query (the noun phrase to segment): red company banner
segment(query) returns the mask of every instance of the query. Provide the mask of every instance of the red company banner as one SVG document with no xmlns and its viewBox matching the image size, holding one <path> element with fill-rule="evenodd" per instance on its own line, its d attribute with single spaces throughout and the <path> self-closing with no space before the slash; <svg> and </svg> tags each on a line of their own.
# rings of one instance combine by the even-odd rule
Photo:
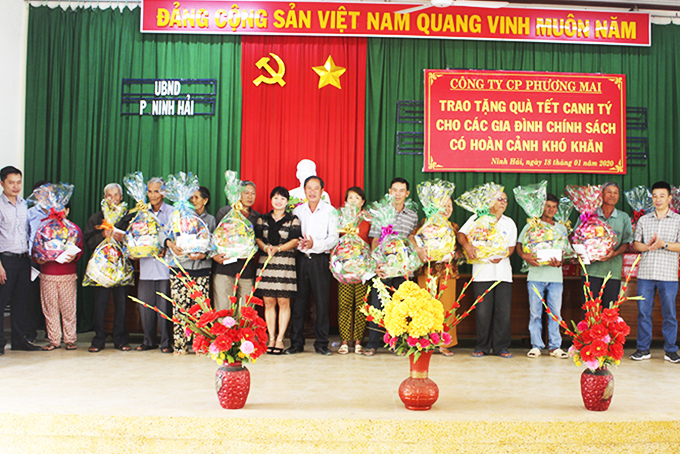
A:
<svg viewBox="0 0 680 454">
<path fill-rule="evenodd" d="M 651 42 L 651 24 L 649 14 L 643 13 L 542 9 L 465 7 L 453 6 L 442 8 L 420 4 L 388 3 L 358 3 L 251 1 L 240 2 L 217 0 L 142 0 L 141 31 L 155 33 L 193 33 L 239 35 L 284 35 L 443 38 L 512 41 L 527 41 L 649 46 Z"/>
<path fill-rule="evenodd" d="M 424 170 L 430 172 L 466 171 L 485 172 L 574 173 L 626 174 L 626 168 L 625 75 L 457 70 L 425 70 L 425 129 Z"/>
</svg>

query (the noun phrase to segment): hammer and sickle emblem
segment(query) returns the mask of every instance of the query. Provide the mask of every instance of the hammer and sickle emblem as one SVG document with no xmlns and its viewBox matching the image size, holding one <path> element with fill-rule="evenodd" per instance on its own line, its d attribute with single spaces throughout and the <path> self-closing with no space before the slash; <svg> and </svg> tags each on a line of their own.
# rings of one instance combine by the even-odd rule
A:
<svg viewBox="0 0 680 454">
<path fill-rule="evenodd" d="M 283 87 L 286 83 L 283 79 L 285 72 L 285 65 L 282 59 L 277 55 L 271 52 L 270 54 L 278 64 L 278 71 L 275 71 L 269 64 L 270 58 L 264 56 L 255 63 L 258 69 L 264 68 L 270 75 L 272 77 L 266 77 L 263 75 L 258 76 L 253 82 L 257 87 L 263 82 L 267 84 L 273 84 L 278 83 Z"/>
</svg>

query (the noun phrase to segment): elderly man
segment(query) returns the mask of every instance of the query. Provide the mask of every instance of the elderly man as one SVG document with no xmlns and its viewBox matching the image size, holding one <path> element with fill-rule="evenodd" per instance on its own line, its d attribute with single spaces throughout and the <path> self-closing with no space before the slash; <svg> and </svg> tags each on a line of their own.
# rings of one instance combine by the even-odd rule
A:
<svg viewBox="0 0 680 454">
<path fill-rule="evenodd" d="M 639 219 L 636 227 L 634 249 L 642 253 L 637 278 L 637 294 L 643 297 L 638 304 L 637 349 L 630 359 L 639 361 L 651 358 L 650 349 L 652 337 L 652 318 L 655 294 L 658 290 L 663 320 L 662 329 L 664 340 L 664 359 L 673 363 L 680 363 L 676 342 L 678 327 L 676 315 L 676 297 L 678 289 L 678 270 L 680 246 L 680 216 L 669 209 L 671 198 L 671 185 L 666 182 L 657 182 L 652 187 L 652 196 L 655 210 L 646 214 Z"/>
<path fill-rule="evenodd" d="M 611 276 L 603 292 L 602 302 L 607 308 L 609 302 L 617 300 L 620 289 L 622 274 L 623 259 L 622 254 L 628 249 L 629 243 L 633 241 L 633 236 L 631 220 L 628 214 L 615 208 L 620 198 L 620 186 L 614 182 L 607 182 L 602 185 L 602 206 L 596 211 L 596 215 L 614 229 L 617 239 L 614 250 L 599 260 L 585 266 L 589 276 L 590 286 L 593 295 L 598 295 L 606 277 L 611 271 Z M 585 275 L 582 279 L 582 284 L 585 285 Z M 582 295 L 585 303 L 585 294 Z"/>
<path fill-rule="evenodd" d="M 545 296 L 547 306 L 553 314 L 560 317 L 562 303 L 563 285 L 562 260 L 551 258 L 549 263 L 542 265 L 538 262 L 536 254 L 524 252 L 523 247 L 530 224 L 526 224 L 520 234 L 516 247 L 518 255 L 527 262 L 529 269 L 527 277 L 527 284 L 529 297 L 530 315 L 529 328 L 532 347 L 526 355 L 531 358 L 540 357 L 545 346 L 542 330 L 543 326 L 542 318 L 543 310 L 541 296 Z M 561 235 L 565 240 L 568 234 L 565 226 L 553 221 L 559 205 L 559 200 L 554 194 L 547 194 L 547 198 L 541 218 L 542 222 L 548 224 L 554 228 L 557 235 Z M 562 339 L 559 329 L 559 324 L 551 318 L 548 322 L 548 347 L 550 356 L 562 359 L 568 358 L 568 354 L 561 349 Z"/>
<path fill-rule="evenodd" d="M 93 288 L 94 298 L 94 327 L 95 333 L 88 351 L 94 353 L 98 352 L 105 348 L 106 333 L 104 329 L 104 322 L 109 299 L 113 293 L 114 312 L 113 329 L 113 344 L 116 349 L 123 351 L 130 351 L 129 334 L 125 325 L 126 309 L 128 291 L 127 286 L 116 286 L 109 288 L 97 286 Z M 104 220 L 104 212 L 100 210 L 89 218 L 83 233 L 85 243 L 93 252 L 104 239 L 112 236 L 117 241 L 121 243 L 124 239 L 124 232 L 97 229 Z M 115 206 L 120 204 L 123 198 L 122 187 L 116 183 L 110 183 L 104 187 L 104 197 L 110 206 Z M 126 230 L 131 216 L 127 216 L 124 220 L 119 221 L 115 227 L 120 230 Z"/>
<path fill-rule="evenodd" d="M 233 288 L 237 274 L 243 269 L 246 259 L 239 259 L 234 262 L 224 264 L 226 257 L 222 254 L 218 254 L 212 257 L 215 262 L 212 281 L 214 301 L 216 310 L 226 309 L 230 308 L 229 296 L 233 295 Z M 252 208 L 256 199 L 256 185 L 251 181 L 244 181 L 240 201 L 243 208 L 241 212 L 254 226 L 260 214 Z M 250 293 L 253 286 L 258 262 L 252 258 L 241 274 L 238 285 L 237 296 L 241 302 Z M 216 218 L 218 224 L 233 208 L 227 204 L 218 211 Z"/>
<path fill-rule="evenodd" d="M 310 292 L 313 294 L 316 305 L 316 321 L 315 325 L 316 339 L 314 345 L 316 353 L 323 355 L 333 355 L 328 348 L 329 320 L 329 290 L 331 276 L 329 268 L 330 251 L 338 241 L 337 218 L 332 215 L 334 211 L 333 207 L 321 199 L 324 189 L 324 181 L 317 176 L 309 176 L 304 183 L 305 194 L 308 201 L 294 209 L 293 214 L 299 218 L 303 236 L 299 241 L 298 247 L 301 252 L 296 258 L 297 278 L 297 296 L 292 306 L 291 345 L 284 353 L 289 354 L 303 352 L 305 341 L 303 331 L 306 311 Z"/>
<path fill-rule="evenodd" d="M 140 258 L 140 277 L 138 291 L 138 297 L 148 305 L 157 307 L 162 312 L 169 315 L 173 312 L 171 303 L 156 293 L 162 293 L 170 298 L 170 291 L 169 268 L 163 263 L 152 257 Z M 161 337 L 160 344 L 160 350 L 164 353 L 172 353 L 173 332 L 171 323 L 163 318 L 153 310 L 145 307 L 140 307 L 140 312 L 144 333 L 144 339 L 142 344 L 136 347 L 136 351 L 144 351 L 157 348 L 157 324 L 160 328 Z M 158 178 L 151 178 L 147 185 L 147 196 L 153 213 L 161 225 L 161 229 L 165 227 L 175 209 L 164 202 L 166 192 L 164 179 Z M 160 255 L 165 256 L 165 248 Z"/>
<path fill-rule="evenodd" d="M 31 330 L 28 312 L 29 308 L 28 302 L 30 283 L 31 264 L 28 254 L 28 244 L 29 236 L 27 216 L 27 203 L 20 195 L 22 188 L 22 174 L 20 170 L 10 165 L 0 170 L 0 181 L 3 191 L 0 197 L 0 314 L 4 314 L 5 308 L 10 303 L 11 311 L 11 338 L 12 350 L 38 351 L 42 349 L 27 340 Z M 0 355 L 4 355 L 4 349 L 7 342 L 4 336 L 3 330 L 0 330 Z"/>
<path fill-rule="evenodd" d="M 505 240 L 506 252 L 503 257 L 493 258 L 488 264 L 473 264 L 473 275 L 477 277 L 473 283 L 473 292 L 475 298 L 479 297 L 497 281 L 501 281 L 499 285 L 490 291 L 478 305 L 475 311 L 477 324 L 477 345 L 471 356 L 481 357 L 491 354 L 491 349 L 497 355 L 503 358 L 512 358 L 513 356 L 509 351 L 511 340 L 511 320 L 512 268 L 509 258 L 515 250 L 517 235 L 516 225 L 512 219 L 504 215 L 508 202 L 507 194 L 502 192 L 497 195 L 494 205 L 490 208 L 490 214 L 495 217 L 496 228 L 501 234 Z M 457 234 L 457 239 L 466 252 L 470 260 L 476 258 L 477 248 L 469 242 L 467 236 L 473 228 L 477 215 L 472 215 Z"/>
<path fill-rule="evenodd" d="M 416 212 L 406 207 L 405 203 L 410 194 L 409 183 L 405 178 L 397 177 L 391 181 L 388 192 L 393 198 L 393 203 L 397 213 L 395 219 L 393 227 L 395 231 L 405 238 L 409 236 L 414 230 L 418 223 L 418 217 Z M 378 326 L 373 322 L 369 322 L 369 340 L 362 355 L 371 357 L 375 355 L 379 347 L 384 345 L 383 336 Z M 377 272 L 383 283 L 388 287 L 398 288 L 406 279 L 402 276 L 394 277 L 387 277 L 380 268 Z M 369 232 L 369 236 L 371 239 L 371 249 L 374 250 L 378 246 L 381 235 L 381 229 L 376 225 L 372 225 Z M 378 308 L 382 308 L 382 303 L 377 292 L 374 288 L 371 291 L 371 306 Z"/>
</svg>

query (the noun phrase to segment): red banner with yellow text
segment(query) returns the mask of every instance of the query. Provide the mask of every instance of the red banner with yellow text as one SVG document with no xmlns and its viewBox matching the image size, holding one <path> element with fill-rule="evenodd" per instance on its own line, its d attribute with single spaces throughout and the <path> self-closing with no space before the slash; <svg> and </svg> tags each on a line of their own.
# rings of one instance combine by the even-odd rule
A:
<svg viewBox="0 0 680 454">
<path fill-rule="evenodd" d="M 289 35 L 436 38 L 524 41 L 649 46 L 651 42 L 651 24 L 649 14 L 632 12 L 612 12 L 523 8 L 487 8 L 452 6 L 440 8 L 429 5 L 396 3 L 358 3 L 254 1 L 194 0 L 142 0 L 141 31 L 160 33 L 189 33 L 251 35 Z"/>
<path fill-rule="evenodd" d="M 425 131 L 424 170 L 431 172 L 463 171 L 492 172 L 626 174 L 626 118 L 625 75 L 461 70 L 425 70 Z"/>
</svg>

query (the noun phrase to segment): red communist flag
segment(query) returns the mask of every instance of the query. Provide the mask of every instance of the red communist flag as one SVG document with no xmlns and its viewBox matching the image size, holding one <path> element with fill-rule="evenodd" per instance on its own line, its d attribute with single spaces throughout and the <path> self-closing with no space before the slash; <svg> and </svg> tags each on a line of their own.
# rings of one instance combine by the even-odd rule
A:
<svg viewBox="0 0 680 454">
<path fill-rule="evenodd" d="M 243 36 L 242 41 L 242 132 L 241 179 L 255 181 L 258 189 L 256 211 L 266 212 L 271 209 L 268 198 L 270 190 L 279 185 L 290 189 L 300 186 L 296 176 L 296 165 L 302 159 L 310 159 L 316 163 L 318 175 L 322 178 L 333 205 L 340 206 L 346 189 L 355 185 L 363 187 L 364 158 L 366 56 L 366 40 L 361 38 L 294 37 Z"/>
</svg>

